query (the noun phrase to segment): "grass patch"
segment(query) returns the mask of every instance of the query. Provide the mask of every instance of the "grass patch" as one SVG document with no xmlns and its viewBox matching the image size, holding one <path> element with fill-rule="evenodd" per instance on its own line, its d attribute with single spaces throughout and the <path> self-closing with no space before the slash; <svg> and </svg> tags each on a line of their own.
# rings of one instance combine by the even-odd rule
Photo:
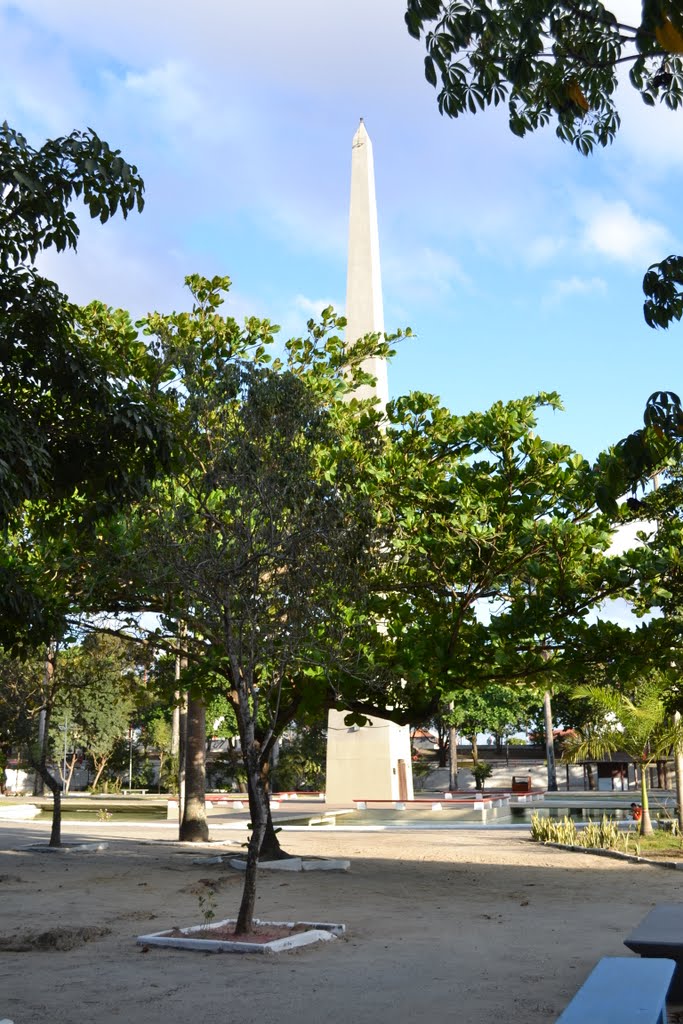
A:
<svg viewBox="0 0 683 1024">
<path fill-rule="evenodd" d="M 679 836 L 675 836 L 670 833 L 663 830 L 657 830 L 651 835 L 633 837 L 639 846 L 641 855 L 665 855 L 674 859 L 683 857 L 683 837 Z"/>
<path fill-rule="evenodd" d="M 676 860 L 683 859 L 683 837 L 663 829 L 656 829 L 651 835 L 641 836 L 635 825 L 627 831 L 619 830 L 617 822 L 604 814 L 600 822 L 589 821 L 584 829 L 577 829 L 575 822 L 566 816 L 559 820 L 540 816 L 534 811 L 531 823 L 531 840 L 544 843 L 556 843 L 595 849 L 608 849 L 639 856 Z"/>
</svg>

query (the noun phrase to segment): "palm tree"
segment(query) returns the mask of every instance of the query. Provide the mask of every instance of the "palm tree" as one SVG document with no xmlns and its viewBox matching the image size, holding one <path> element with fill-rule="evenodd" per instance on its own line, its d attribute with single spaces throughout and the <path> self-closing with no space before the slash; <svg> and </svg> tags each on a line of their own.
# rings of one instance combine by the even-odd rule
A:
<svg viewBox="0 0 683 1024">
<path fill-rule="evenodd" d="M 566 738 L 562 760 L 573 762 L 590 759 L 604 760 L 617 750 L 626 751 L 640 766 L 642 815 L 640 821 L 640 835 L 652 834 L 653 829 L 650 817 L 647 784 L 647 770 L 652 763 L 668 756 L 671 749 L 683 741 L 683 729 L 679 723 L 675 722 L 664 701 L 665 686 L 661 677 L 652 677 L 639 684 L 633 698 L 610 686 L 585 685 L 577 687 L 572 695 L 575 699 L 588 699 L 597 713 L 592 724 Z"/>
</svg>

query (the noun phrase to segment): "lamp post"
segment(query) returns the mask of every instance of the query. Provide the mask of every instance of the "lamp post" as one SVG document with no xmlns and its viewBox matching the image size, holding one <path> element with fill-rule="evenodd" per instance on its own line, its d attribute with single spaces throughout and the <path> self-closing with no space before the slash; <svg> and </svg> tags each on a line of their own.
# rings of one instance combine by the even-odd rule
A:
<svg viewBox="0 0 683 1024">
<path fill-rule="evenodd" d="M 67 712 L 65 714 L 64 724 L 63 728 L 64 736 L 63 759 L 63 767 L 62 771 L 63 777 L 63 794 L 66 795 L 67 789 L 67 775 L 66 771 L 67 753 L 68 718 Z"/>
<path fill-rule="evenodd" d="M 132 787 L 132 780 L 133 758 L 133 729 L 132 724 L 129 728 L 129 781 L 128 788 L 130 793 Z"/>
<path fill-rule="evenodd" d="M 449 726 L 449 791 L 457 791 L 458 785 L 458 755 L 457 751 L 458 733 L 457 727 L 451 723 Z M 451 714 L 454 712 L 454 702 L 450 701 L 448 707 Z"/>
</svg>

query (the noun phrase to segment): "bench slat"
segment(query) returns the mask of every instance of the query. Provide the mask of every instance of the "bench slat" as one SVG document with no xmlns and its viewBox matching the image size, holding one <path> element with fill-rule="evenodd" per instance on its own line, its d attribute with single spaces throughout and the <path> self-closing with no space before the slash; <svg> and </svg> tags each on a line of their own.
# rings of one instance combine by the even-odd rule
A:
<svg viewBox="0 0 683 1024">
<path fill-rule="evenodd" d="M 608 957 L 601 960 L 557 1020 L 556 1024 L 666 1024 L 666 995 L 677 964 L 671 959 L 638 959 L 630 957 Z"/>
<path fill-rule="evenodd" d="M 668 903 L 655 906 L 629 935 L 625 942 L 629 947 L 640 953 L 640 947 L 669 945 L 683 952 L 683 903 Z"/>
</svg>

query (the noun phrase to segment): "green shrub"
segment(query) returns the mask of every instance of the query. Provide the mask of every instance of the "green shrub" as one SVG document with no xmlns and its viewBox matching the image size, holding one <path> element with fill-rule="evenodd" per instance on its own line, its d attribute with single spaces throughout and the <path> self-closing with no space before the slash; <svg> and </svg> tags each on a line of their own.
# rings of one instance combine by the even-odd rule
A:
<svg viewBox="0 0 683 1024">
<path fill-rule="evenodd" d="M 603 814 L 602 820 L 599 824 L 590 820 L 583 831 L 578 836 L 578 845 L 584 846 L 588 848 L 609 849 L 616 849 L 620 843 L 620 835 L 617 822 Z"/>
<path fill-rule="evenodd" d="M 165 756 L 159 775 L 159 789 L 172 795 L 177 795 L 178 791 L 179 761 L 178 755 L 174 754 Z"/>
<path fill-rule="evenodd" d="M 479 761 L 475 764 L 474 764 L 471 770 L 476 782 L 477 789 L 482 789 L 484 785 L 484 781 L 492 775 L 493 767 L 487 762 Z"/>
<path fill-rule="evenodd" d="M 535 811 L 532 815 L 531 830 L 532 841 L 576 846 L 592 849 L 608 849 L 617 850 L 621 847 L 624 853 L 628 851 L 632 833 L 620 833 L 617 821 L 604 815 L 600 823 L 589 820 L 585 828 L 577 831 L 575 822 L 567 816 L 559 820 L 540 816 Z"/>
<path fill-rule="evenodd" d="M 531 822 L 531 837 L 533 841 L 548 843 L 559 843 L 567 845 L 577 845 L 577 830 L 574 821 L 566 816 L 562 819 L 556 819 L 548 817 L 542 817 L 534 811 Z"/>
</svg>

